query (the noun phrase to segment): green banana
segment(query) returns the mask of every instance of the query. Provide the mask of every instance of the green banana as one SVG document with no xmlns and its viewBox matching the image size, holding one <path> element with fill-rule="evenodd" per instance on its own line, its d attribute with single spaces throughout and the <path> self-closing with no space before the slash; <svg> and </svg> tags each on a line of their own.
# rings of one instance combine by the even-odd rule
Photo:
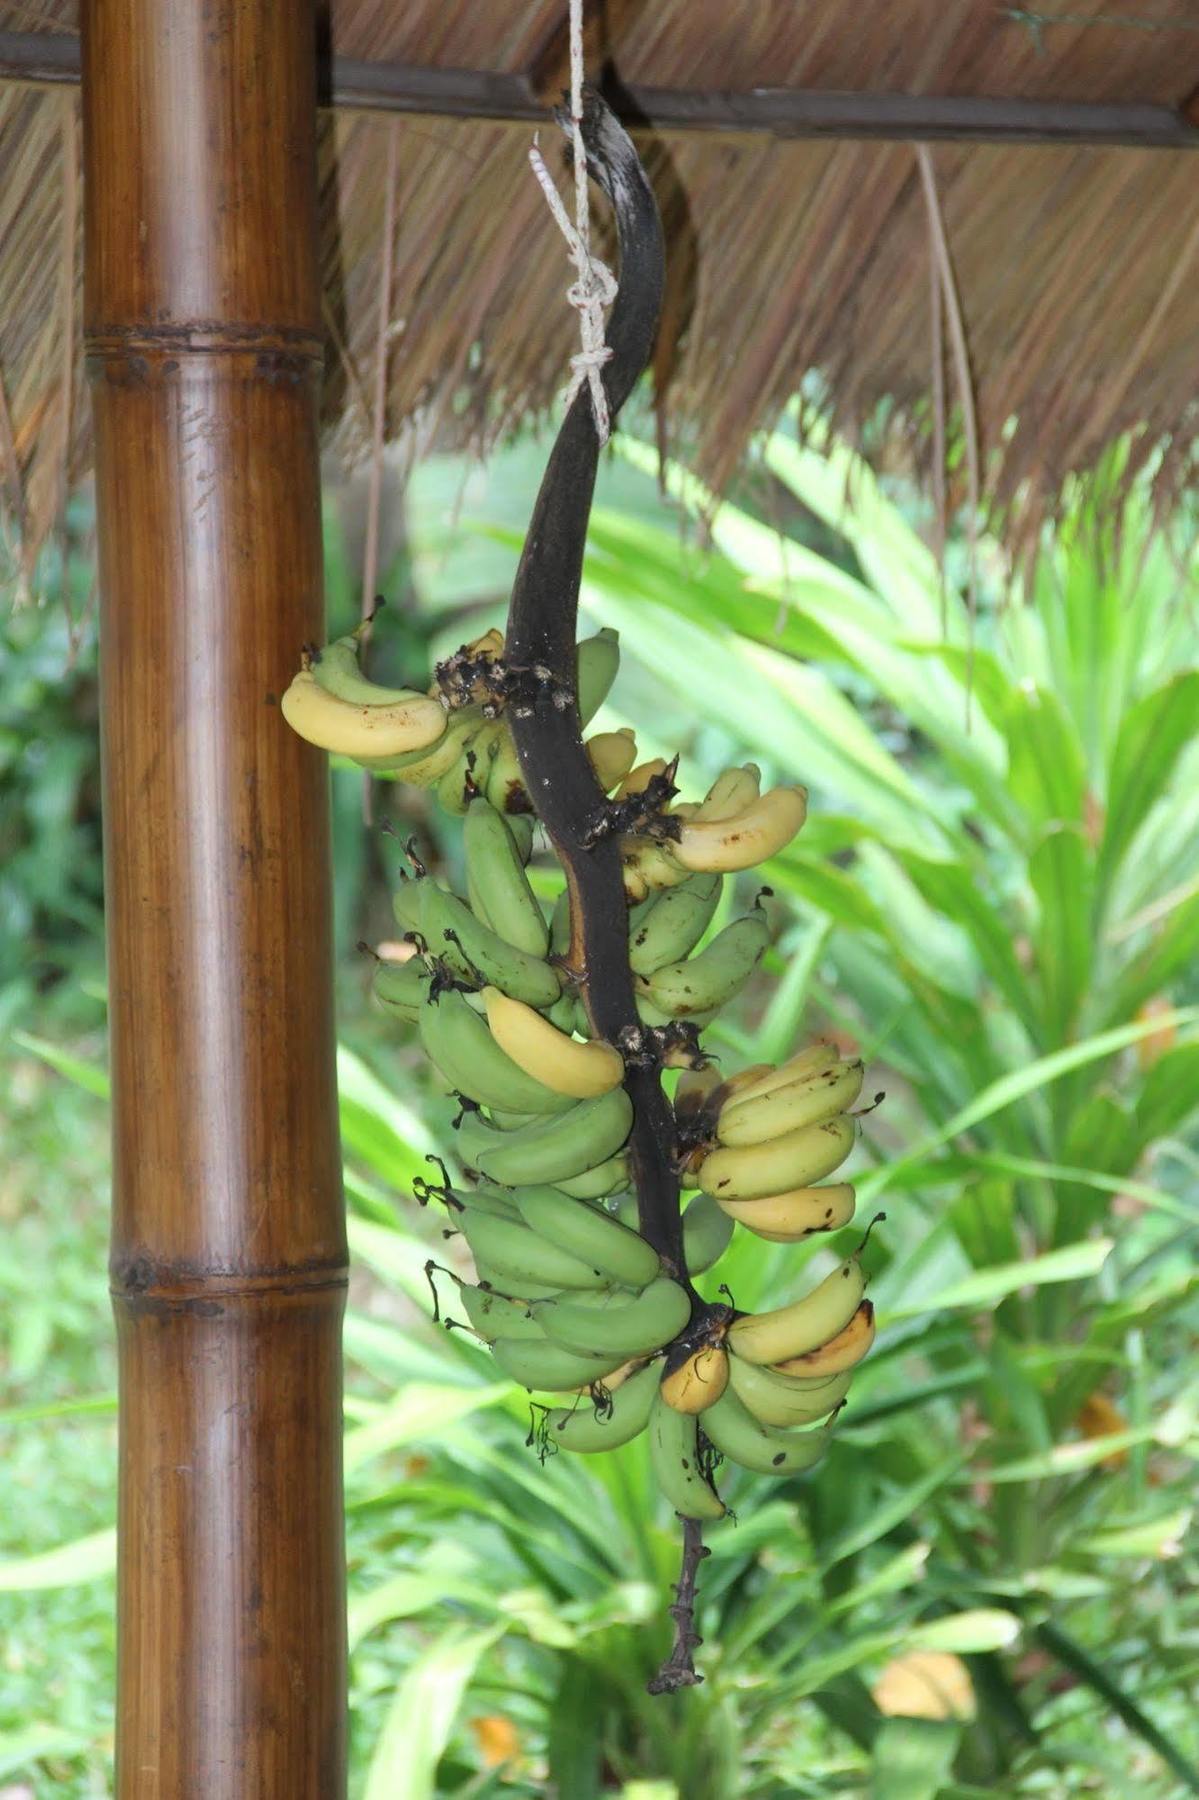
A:
<svg viewBox="0 0 1199 1800">
<path fill-rule="evenodd" d="M 494 1361 L 509 1377 L 529 1389 L 550 1392 L 573 1391 L 601 1381 L 621 1365 L 624 1358 L 583 1356 L 552 1344 L 503 1338 L 496 1341 L 491 1348 Z"/>
<path fill-rule="evenodd" d="M 443 810 L 454 816 L 464 816 L 472 796 L 485 788 L 491 763 L 495 754 L 498 735 L 503 728 L 500 722 L 488 721 L 472 738 L 460 757 L 446 770 L 436 784 L 437 799 Z"/>
<path fill-rule="evenodd" d="M 489 1343 L 501 1338 L 546 1343 L 546 1334 L 532 1313 L 526 1301 L 512 1299 L 488 1289 L 464 1283 L 459 1290 L 459 1296 L 470 1323 L 476 1332 Z"/>
<path fill-rule="evenodd" d="M 667 1404 L 658 1391 L 653 1398 L 648 1425 L 651 1462 L 660 1490 L 675 1512 L 684 1517 L 700 1520 L 715 1520 L 724 1516 L 726 1508 L 700 1469 L 696 1415 L 676 1411 Z"/>
<path fill-rule="evenodd" d="M 448 1190 L 447 1197 L 453 1208 L 450 1218 L 455 1218 L 468 1211 L 473 1214 L 486 1214 L 519 1222 L 519 1215 L 514 1196 L 510 1190 L 488 1184 L 481 1184 L 472 1188 L 453 1190 Z"/>
<path fill-rule="evenodd" d="M 504 816 L 515 843 L 522 862 L 527 865 L 532 852 L 536 823 L 535 816 L 531 813 L 516 813 L 506 812 Z"/>
<path fill-rule="evenodd" d="M 393 1012 L 410 1023 L 418 1020 L 422 1006 L 427 998 L 429 974 L 420 958 L 414 957 L 400 964 L 381 959 L 376 962 L 372 978 L 372 989 L 375 997 L 386 1010 Z"/>
<path fill-rule="evenodd" d="M 677 886 L 660 891 L 631 910 L 629 918 L 630 965 L 634 975 L 649 976 L 689 955 L 704 933 L 716 909 L 721 894 L 722 878 L 719 874 L 701 873 L 689 877 Z"/>
<path fill-rule="evenodd" d="M 862 1062 L 833 1059 L 825 1070 L 758 1095 L 736 1096 L 719 1111 L 716 1128 L 719 1143 L 737 1148 L 762 1143 L 848 1110 L 860 1094 L 865 1072 Z"/>
<path fill-rule="evenodd" d="M 393 895 L 393 911 L 398 924 L 405 933 L 419 932 L 421 928 L 421 913 L 423 902 L 423 880 L 403 874 Z"/>
<path fill-rule="evenodd" d="M 702 1421 L 704 1432 L 723 1456 L 756 1473 L 784 1476 L 799 1473 L 815 1466 L 827 1449 L 831 1434 L 829 1429 L 806 1432 L 785 1432 L 762 1423 L 749 1411 L 731 1388 L 727 1388 L 720 1398 L 703 1412 Z"/>
<path fill-rule="evenodd" d="M 627 1153 L 622 1150 L 595 1167 L 573 1178 L 559 1179 L 552 1184 L 562 1192 L 578 1200 L 593 1200 L 602 1199 L 626 1187 L 629 1179 L 629 1163 Z"/>
<path fill-rule="evenodd" d="M 514 816 L 522 812 L 529 804 L 519 760 L 509 725 L 504 720 L 503 730 L 496 743 L 495 752 L 488 769 L 484 791 L 487 799 L 501 814 Z"/>
<path fill-rule="evenodd" d="M 527 1279 L 559 1289 L 567 1288 L 584 1290 L 604 1285 L 606 1278 L 576 1257 L 541 1238 L 522 1223 L 468 1210 L 455 1221 L 471 1249 L 508 1282 L 519 1283 Z M 529 1297 L 523 1287 L 517 1286 L 515 1292 L 523 1298 Z"/>
<path fill-rule="evenodd" d="M 580 1353 L 618 1351 L 623 1360 L 656 1353 L 673 1340 L 687 1325 L 691 1311 L 691 1300 L 681 1285 L 661 1275 L 636 1295 L 623 1288 L 593 1292 L 585 1297 L 564 1296 L 539 1302 L 534 1313 L 552 1342 Z"/>
<path fill-rule="evenodd" d="M 753 1364 L 734 1354 L 729 1357 L 729 1378 L 731 1387 L 742 1403 L 759 1422 L 767 1426 L 792 1427 L 811 1423 L 830 1415 L 845 1397 L 852 1379 L 852 1370 L 814 1385 L 800 1385 L 793 1378 L 780 1375 L 769 1368 Z"/>
<path fill-rule="evenodd" d="M 491 1180 L 513 1187 L 543 1184 L 558 1186 L 599 1167 L 625 1143 L 632 1123 L 632 1105 L 624 1088 L 615 1088 L 599 1098 L 571 1103 L 565 1111 L 510 1132 L 498 1132 L 475 1114 L 468 1114 L 459 1128 L 459 1151 L 465 1160 Z"/>
<path fill-rule="evenodd" d="M 463 838 L 470 906 L 476 918 L 510 944 L 535 957 L 545 959 L 550 935 L 541 908 L 528 882 L 524 862 L 507 821 L 485 798 L 477 797 L 466 808 Z"/>
<path fill-rule="evenodd" d="M 571 922 L 569 889 L 564 887 L 556 900 L 552 911 L 550 925 L 550 945 L 553 953 L 558 956 L 566 956 L 569 950 L 571 937 Z"/>
<path fill-rule="evenodd" d="M 568 1111 L 572 1102 L 536 1081 L 509 1058 L 492 1037 L 485 1021 L 473 1010 L 459 991 L 448 989 L 419 1009 L 418 1026 L 425 1053 L 458 1092 L 480 1104 L 526 1114 L 551 1115 Z"/>
<path fill-rule="evenodd" d="M 727 1248 L 734 1231 L 734 1221 L 723 1212 L 717 1202 L 708 1195 L 700 1193 L 690 1202 L 683 1215 L 683 1240 L 684 1258 L 688 1274 L 693 1276 L 704 1272 L 717 1262 Z"/>
<path fill-rule="evenodd" d="M 517 1188 L 516 1201 L 523 1223 L 543 1237 L 605 1274 L 613 1281 L 633 1289 L 645 1288 L 659 1274 L 659 1255 L 634 1231 L 595 1205 L 569 1197 L 551 1186 Z"/>
<path fill-rule="evenodd" d="M 594 1453 L 618 1447 L 631 1441 L 643 1431 L 648 1423 L 658 1385 L 659 1372 L 656 1366 L 650 1365 L 630 1376 L 612 1393 L 606 1410 L 595 1406 L 584 1396 L 572 1409 L 551 1408 L 546 1420 L 546 1434 L 558 1447 L 582 1453 Z"/>
<path fill-rule="evenodd" d="M 443 960 L 456 973 L 471 980 L 478 978 L 535 1007 L 551 1006 L 558 997 L 561 988 L 556 972 L 546 961 L 509 943 L 497 933 L 479 922 L 466 904 L 428 877 L 421 881 L 422 893 L 420 928 L 430 954 Z"/>
<path fill-rule="evenodd" d="M 586 728 L 610 692 L 619 668 L 620 654 L 618 634 L 612 628 L 603 628 L 597 634 L 578 643 L 576 653 L 576 694 L 581 727 Z"/>
<path fill-rule="evenodd" d="M 818 1183 L 840 1166 L 852 1148 L 855 1132 L 853 1118 L 841 1113 L 819 1124 L 807 1126 L 763 1144 L 737 1148 L 718 1148 L 703 1159 L 696 1176 L 700 1187 L 720 1200 L 751 1200 Z"/>
<path fill-rule="evenodd" d="M 769 924 L 764 911 L 757 907 L 754 912 L 730 923 L 715 939 L 694 957 L 657 967 L 651 975 L 636 975 L 634 981 L 635 992 L 650 1005 L 675 1018 L 685 1018 L 724 1006 L 738 993 L 753 972 L 770 941 Z"/>
<path fill-rule="evenodd" d="M 484 1283 L 503 1298 L 526 1304 L 534 1300 L 554 1297 L 562 1290 L 553 1284 L 536 1282 L 522 1276 L 517 1283 L 513 1278 L 488 1264 L 485 1259 L 475 1255 L 476 1271 L 480 1284 Z"/>
</svg>

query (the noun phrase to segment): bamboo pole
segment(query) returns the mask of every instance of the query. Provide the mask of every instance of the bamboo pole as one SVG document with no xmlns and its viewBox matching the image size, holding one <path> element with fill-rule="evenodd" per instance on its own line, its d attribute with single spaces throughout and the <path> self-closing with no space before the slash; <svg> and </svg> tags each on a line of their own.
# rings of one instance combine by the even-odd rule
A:
<svg viewBox="0 0 1199 1800">
<path fill-rule="evenodd" d="M 306 0 L 85 0 L 83 72 L 86 218 L 85 325 L 94 410 L 102 604 L 102 717 L 115 1178 L 111 1274 L 120 1356 L 117 1793 L 120 1800 L 333 1800 L 345 1790 L 345 1640 L 340 1438 L 340 1324 L 346 1276 L 333 1057 L 327 797 L 323 759 L 284 727 L 277 703 L 305 641 L 323 636 L 316 403 L 319 354 L 316 215 L 314 15 Z"/>
</svg>

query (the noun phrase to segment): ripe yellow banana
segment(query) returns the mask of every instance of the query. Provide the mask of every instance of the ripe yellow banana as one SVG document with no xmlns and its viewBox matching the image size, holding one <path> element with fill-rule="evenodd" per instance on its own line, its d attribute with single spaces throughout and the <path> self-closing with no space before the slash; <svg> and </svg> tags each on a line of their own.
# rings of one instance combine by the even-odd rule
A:
<svg viewBox="0 0 1199 1800">
<path fill-rule="evenodd" d="M 818 1073 L 806 1075 L 763 1094 L 737 1097 L 721 1109 L 717 1122 L 717 1137 L 720 1144 L 735 1148 L 763 1143 L 808 1125 L 818 1124 L 853 1105 L 861 1090 L 865 1072 L 861 1062 L 835 1061 Z"/>
<path fill-rule="evenodd" d="M 636 742 L 633 730 L 627 727 L 616 731 L 596 734 L 586 742 L 585 746 L 599 785 L 606 793 L 616 787 L 630 771 L 636 759 Z"/>
<path fill-rule="evenodd" d="M 874 1308 L 870 1301 L 864 1300 L 844 1327 L 818 1347 L 806 1353 L 790 1356 L 775 1364 L 778 1372 L 797 1378 L 820 1379 L 851 1370 L 864 1358 L 873 1343 L 876 1332 Z"/>
<path fill-rule="evenodd" d="M 723 1345 L 707 1345 L 690 1355 L 678 1366 L 663 1376 L 661 1382 L 661 1396 L 666 1405 L 683 1414 L 700 1414 L 722 1396 L 728 1383 L 730 1358 Z"/>
<path fill-rule="evenodd" d="M 289 726 L 307 741 L 327 751 L 352 756 L 388 757 L 432 746 L 445 733 L 448 714 L 439 701 L 414 693 L 410 698 L 381 705 L 354 704 L 340 699 L 321 686 L 307 669 L 298 672 L 282 697 L 281 710 Z"/>
<path fill-rule="evenodd" d="M 552 1091 L 581 1100 L 597 1097 L 618 1086 L 624 1077 L 624 1063 L 616 1048 L 599 1040 L 580 1042 L 558 1029 L 536 1010 L 489 985 L 482 992 L 492 1036 L 513 1062 Z"/>
<path fill-rule="evenodd" d="M 806 790 L 798 787 L 782 787 L 769 791 L 733 817 L 713 820 L 692 819 L 683 823 L 679 840 L 671 845 L 672 854 L 687 870 L 730 871 L 747 869 L 777 853 L 797 834 L 806 819 L 807 801 Z"/>
<path fill-rule="evenodd" d="M 741 1081 L 737 1097 L 747 1099 L 772 1092 L 775 1088 L 785 1086 L 838 1060 L 840 1054 L 834 1044 L 827 1040 L 818 1040 L 797 1052 L 782 1065 L 757 1065 L 754 1071 L 745 1071 L 744 1075 L 751 1075 L 751 1079 Z"/>
<path fill-rule="evenodd" d="M 865 1287 L 865 1276 L 859 1257 L 853 1256 L 838 1266 L 826 1279 L 802 1298 L 778 1309 L 737 1318 L 728 1329 L 727 1339 L 730 1350 L 748 1362 L 776 1365 L 818 1349 L 843 1330 L 860 1306 Z M 813 1374 L 832 1374 L 840 1371 L 823 1367 L 811 1370 Z"/>
<path fill-rule="evenodd" d="M 665 773 L 669 765 L 664 758 L 655 758 L 642 763 L 631 769 L 621 781 L 616 791 L 614 798 L 619 801 L 643 792 L 655 776 Z"/>
<path fill-rule="evenodd" d="M 753 1200 L 819 1182 L 834 1171 L 847 1157 L 854 1142 L 855 1125 L 848 1115 L 840 1114 L 819 1124 L 805 1126 L 766 1143 L 737 1148 L 719 1148 L 704 1158 L 698 1170 L 699 1187 L 721 1200 Z"/>
<path fill-rule="evenodd" d="M 702 820 L 712 821 L 734 817 L 756 801 L 760 795 L 760 770 L 756 764 L 749 764 L 724 770 L 715 780 L 704 799 L 688 816 Z M 678 814 L 683 810 L 677 807 L 673 810 Z"/>
<path fill-rule="evenodd" d="M 797 1188 L 788 1192 L 748 1201 L 718 1200 L 717 1205 L 735 1221 L 763 1239 L 773 1242 L 797 1242 L 814 1233 L 840 1229 L 851 1221 L 855 1210 L 855 1190 L 851 1184 L 843 1183 L 823 1186 Z"/>
</svg>

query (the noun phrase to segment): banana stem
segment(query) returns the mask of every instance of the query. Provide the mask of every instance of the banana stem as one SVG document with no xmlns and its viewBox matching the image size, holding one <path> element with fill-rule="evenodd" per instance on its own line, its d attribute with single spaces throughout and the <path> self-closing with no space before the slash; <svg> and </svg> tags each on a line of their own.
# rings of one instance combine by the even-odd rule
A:
<svg viewBox="0 0 1199 1800">
<path fill-rule="evenodd" d="M 703 1678 L 694 1668 L 693 1652 L 703 1641 L 695 1631 L 694 1615 L 699 1564 L 712 1552 L 703 1544 L 703 1523 L 699 1520 L 684 1517 L 682 1561 L 679 1581 L 676 1585 L 676 1600 L 669 1610 L 675 1626 L 675 1637 L 671 1652 L 647 1686 L 649 1694 L 672 1692 L 701 1683 Z"/>
<path fill-rule="evenodd" d="M 642 1234 L 700 1306 L 685 1274 L 678 1180 L 673 1167 L 674 1121 L 656 1066 L 639 1067 L 635 1056 L 643 1040 L 629 966 L 627 920 L 619 846 L 611 836 L 594 843 L 590 834 L 607 803 L 583 747 L 577 705 L 561 706 L 562 693 L 574 691 L 578 595 L 599 451 L 588 388 L 582 387 L 569 408 L 546 465 L 513 589 L 506 638 L 506 658 L 513 689 L 508 712 L 526 787 L 568 875 L 575 935 L 571 957 L 580 971 L 582 995 L 593 1030 L 626 1055 L 626 1086 L 635 1111 L 629 1147 Z M 649 359 L 655 335 L 664 275 L 664 250 L 655 200 L 631 141 L 598 96 L 587 94 L 582 130 L 590 171 L 614 205 L 621 255 L 621 280 L 606 336 L 612 355 L 602 376 L 613 419 Z"/>
</svg>

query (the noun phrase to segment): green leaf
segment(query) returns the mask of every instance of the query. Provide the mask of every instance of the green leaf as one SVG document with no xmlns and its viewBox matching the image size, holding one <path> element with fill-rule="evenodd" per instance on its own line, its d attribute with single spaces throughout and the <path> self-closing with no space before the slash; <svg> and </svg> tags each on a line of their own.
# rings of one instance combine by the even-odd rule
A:
<svg viewBox="0 0 1199 1800">
<path fill-rule="evenodd" d="M 345 1468 L 347 1475 L 353 1474 L 369 1459 L 414 1442 L 439 1438 L 448 1428 L 482 1408 L 493 1406 L 506 1399 L 513 1389 L 507 1381 L 471 1389 L 422 1383 L 409 1383 L 394 1401 L 368 1422 L 347 1433 L 345 1440 Z"/>
<path fill-rule="evenodd" d="M 1101 1557 L 1131 1557 L 1137 1559 L 1166 1559 L 1179 1555 L 1190 1530 L 1194 1510 L 1188 1506 L 1175 1509 L 1158 1517 L 1087 1533 L 1071 1540 L 1070 1548 L 1073 1553 Z"/>
<path fill-rule="evenodd" d="M 115 1572 L 116 1554 L 116 1528 L 109 1527 L 40 1553 L 0 1564 L 0 1592 L 23 1592 L 68 1587 L 108 1577 Z"/>
<path fill-rule="evenodd" d="M 1046 1480 L 1086 1471 L 1105 1461 L 1118 1452 L 1152 1440 L 1157 1436 L 1156 1426 L 1150 1425 L 1111 1434 L 1095 1439 L 1086 1439 L 1056 1445 L 1049 1451 L 1000 1464 L 986 1471 L 986 1479 L 993 1484 Z"/>
<path fill-rule="evenodd" d="M 439 1609 L 453 1600 L 490 1612 L 494 1610 L 494 1593 L 483 1583 L 464 1579 L 464 1571 L 473 1567 L 473 1558 L 464 1550 L 435 1546 L 424 1558 L 421 1570 L 404 1570 L 379 1583 L 368 1592 L 351 1600 L 348 1609 L 348 1637 L 351 1652 L 372 1631 L 382 1624 Z"/>
<path fill-rule="evenodd" d="M 1098 1274 L 1114 1246 L 1111 1239 L 1096 1239 L 1066 1246 L 1020 1262 L 979 1270 L 929 1296 L 921 1298 L 909 1305 L 889 1309 L 883 1324 L 893 1320 L 962 1308 L 977 1308 L 992 1305 L 1023 1288 L 1084 1279 Z"/>
<path fill-rule="evenodd" d="M 868 1800 L 935 1800 L 951 1770 L 961 1738 L 961 1726 L 954 1721 L 907 1717 L 886 1719 L 875 1741 Z"/>
<path fill-rule="evenodd" d="M 1100 855 L 1101 879 L 1109 883 L 1154 803 L 1164 794 L 1181 754 L 1194 738 L 1199 711 L 1199 672 L 1192 670 L 1177 676 L 1136 703 L 1123 717 L 1111 761 L 1105 829 Z"/>
<path fill-rule="evenodd" d="M 1073 726 L 1055 692 L 1026 680 L 1012 694 L 1006 724 L 1009 753 L 1009 788 L 1033 828 L 1054 824 L 1082 822 L 1085 785 L 1085 768 L 1081 746 Z"/>
<path fill-rule="evenodd" d="M 1075 1640 L 1055 1624 L 1047 1622 L 1035 1627 L 1035 1635 L 1045 1650 L 1067 1669 L 1092 1689 L 1121 1720 L 1159 1755 L 1179 1778 L 1190 1793 L 1199 1794 L 1199 1768 L 1183 1755 L 1176 1745 L 1120 1686 L 1114 1677 Z"/>
<path fill-rule="evenodd" d="M 964 1457 L 956 1452 L 927 1471 L 918 1480 L 872 1506 L 867 1518 L 845 1528 L 819 1550 L 821 1566 L 825 1570 L 879 1541 L 908 1520 L 941 1488 L 954 1480 L 962 1468 Z"/>
<path fill-rule="evenodd" d="M 948 1652 L 961 1655 L 978 1654 L 1010 1648 L 1021 1634 L 1021 1621 L 1013 1614 L 998 1609 L 980 1608 L 964 1611 L 945 1617 L 914 1624 L 908 1628 L 907 1641 L 911 1648 Z"/>
<path fill-rule="evenodd" d="M 1092 856 L 1081 829 L 1066 825 L 1046 832 L 1029 859 L 1029 878 L 1040 905 L 1034 943 L 1044 991 L 1044 1012 L 1049 1042 L 1069 1040 L 1091 973 Z"/>
<path fill-rule="evenodd" d="M 481 1658 L 504 1633 L 503 1624 L 481 1631 L 449 1630 L 422 1649 L 396 1689 L 367 1776 L 363 1800 L 395 1800 L 399 1794 L 406 1800 L 434 1800 L 437 1792 L 436 1769 L 447 1746 L 463 1697 Z"/>
<path fill-rule="evenodd" d="M 47 1040 L 33 1036 L 21 1030 L 13 1030 L 12 1041 L 39 1058 L 82 1089 L 100 1098 L 110 1099 L 110 1082 L 107 1072 L 102 1068 L 72 1055 Z"/>
<path fill-rule="evenodd" d="M 859 1207 L 864 1210 L 866 1203 L 886 1188 L 893 1170 L 926 1158 L 934 1150 L 1021 1099 L 1076 1069 L 1115 1053 L 1155 1031 L 1192 1024 L 1199 1018 L 1199 1007 L 1191 1007 L 1116 1027 L 1033 1061 L 988 1085 L 944 1124 L 893 1165 L 872 1171 L 861 1178 L 858 1190 Z"/>
<path fill-rule="evenodd" d="M 25 1772 L 32 1772 L 34 1764 L 51 1759 L 64 1759 L 80 1754 L 88 1748 L 89 1739 L 81 1733 L 43 1722 L 34 1722 L 12 1732 L 0 1733 L 0 1777 Z M 25 1795 L 32 1795 L 33 1790 L 23 1785 L 4 1790 L 18 1800 Z"/>
</svg>

